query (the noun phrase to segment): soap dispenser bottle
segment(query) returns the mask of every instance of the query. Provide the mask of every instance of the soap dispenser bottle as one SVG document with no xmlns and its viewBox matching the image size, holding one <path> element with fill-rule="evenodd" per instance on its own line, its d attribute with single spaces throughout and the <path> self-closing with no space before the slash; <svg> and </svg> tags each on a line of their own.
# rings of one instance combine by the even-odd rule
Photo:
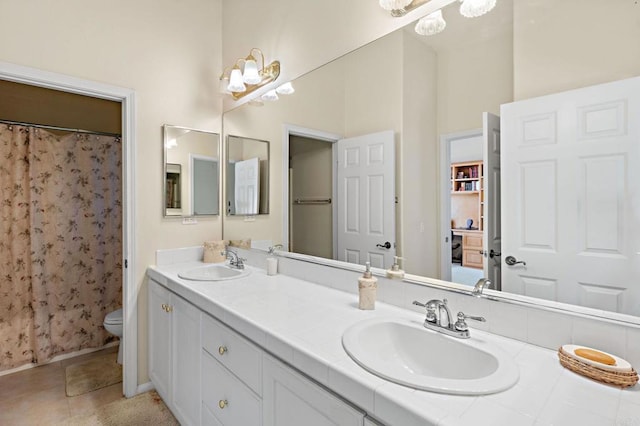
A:
<svg viewBox="0 0 640 426">
<path fill-rule="evenodd" d="M 386 271 L 386 275 L 388 278 L 397 279 L 403 279 L 405 274 L 404 270 L 400 269 L 398 262 L 403 257 L 394 256 L 394 262 L 392 266 Z"/>
<path fill-rule="evenodd" d="M 375 309 L 376 294 L 377 288 L 377 279 L 373 277 L 370 268 L 370 263 L 366 261 L 366 269 L 362 277 L 358 278 L 359 298 L 359 309 L 364 310 L 371 310 Z"/>
<path fill-rule="evenodd" d="M 271 257 L 267 257 L 267 275 L 272 276 L 277 274 L 278 268 L 278 260 L 275 256 L 275 251 L 279 248 L 283 248 L 282 244 L 277 244 L 268 248 L 268 252 Z"/>
</svg>

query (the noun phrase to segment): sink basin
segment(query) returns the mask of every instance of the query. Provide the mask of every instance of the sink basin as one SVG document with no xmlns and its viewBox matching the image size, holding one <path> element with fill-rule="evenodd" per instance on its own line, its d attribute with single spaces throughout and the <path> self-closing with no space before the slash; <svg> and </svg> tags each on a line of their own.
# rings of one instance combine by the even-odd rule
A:
<svg viewBox="0 0 640 426">
<path fill-rule="evenodd" d="M 426 329 L 418 323 L 393 319 L 373 319 L 360 322 L 347 329 L 343 335 L 342 341 L 344 349 L 355 362 L 368 371 L 387 380 L 413 388 L 441 393 L 464 395 L 479 395 L 495 393 L 508 389 L 518 381 L 519 375 L 518 367 L 510 356 L 491 344 L 473 336 L 469 339 L 462 340 Z"/>
<path fill-rule="evenodd" d="M 188 280 L 201 281 L 218 281 L 242 278 L 249 275 L 250 271 L 246 269 L 241 270 L 237 269 L 233 269 L 223 264 L 210 264 L 212 265 L 203 266 L 184 271 L 178 273 L 178 277 Z"/>
</svg>

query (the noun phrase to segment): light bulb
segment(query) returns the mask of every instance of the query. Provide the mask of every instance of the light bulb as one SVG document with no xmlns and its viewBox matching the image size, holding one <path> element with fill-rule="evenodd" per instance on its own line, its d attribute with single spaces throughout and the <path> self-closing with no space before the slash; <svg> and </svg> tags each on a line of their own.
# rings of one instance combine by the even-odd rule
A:
<svg viewBox="0 0 640 426">
<path fill-rule="evenodd" d="M 260 83 L 262 80 L 258 72 L 257 64 L 255 60 L 252 56 L 249 56 L 245 62 L 243 76 L 243 83 L 250 84 L 254 85 Z"/>
<path fill-rule="evenodd" d="M 279 99 L 278 95 L 275 90 L 270 90 L 262 95 L 261 98 L 262 99 L 266 101 L 275 101 Z"/>
<path fill-rule="evenodd" d="M 480 16 L 485 14 L 494 8 L 496 4 L 496 0 L 461 0 L 460 13 L 465 17 L 471 18 Z"/>
<path fill-rule="evenodd" d="M 420 19 L 415 26 L 415 30 L 418 34 L 427 36 L 432 35 L 439 33 L 444 30 L 446 26 L 446 22 L 443 18 L 441 10 L 438 10 Z"/>
<path fill-rule="evenodd" d="M 291 94 L 295 92 L 295 90 L 292 85 L 291 82 L 287 82 L 275 89 L 278 94 L 287 95 Z"/>
<path fill-rule="evenodd" d="M 239 68 L 235 67 L 231 72 L 229 80 L 229 84 L 227 88 L 230 92 L 242 92 L 246 91 L 246 87 L 243 82 L 242 74 Z"/>
</svg>

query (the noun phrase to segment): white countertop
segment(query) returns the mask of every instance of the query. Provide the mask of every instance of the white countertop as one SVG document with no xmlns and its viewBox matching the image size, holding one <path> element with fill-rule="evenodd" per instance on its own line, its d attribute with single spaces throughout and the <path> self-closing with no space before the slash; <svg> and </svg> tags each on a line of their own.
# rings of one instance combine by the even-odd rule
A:
<svg viewBox="0 0 640 426">
<path fill-rule="evenodd" d="M 501 393 L 483 396 L 455 396 L 416 390 L 389 382 L 367 372 L 350 359 L 342 347 L 341 340 L 343 332 L 352 325 L 362 320 L 379 317 L 389 317 L 422 323 L 424 315 L 383 303 L 377 302 L 375 311 L 362 311 L 357 308 L 358 296 L 283 275 L 267 276 L 264 270 L 250 267 L 251 274 L 245 278 L 215 282 L 198 282 L 178 279 L 177 272 L 201 266 L 201 261 L 149 267 L 149 276 L 250 339 L 260 346 L 390 426 L 427 425 L 560 425 L 602 426 L 607 425 L 640 426 L 640 386 L 622 390 L 595 382 L 562 368 L 554 351 L 477 330 L 471 330 L 471 339 L 482 339 L 493 343 L 512 356 L 520 368 L 520 379 L 514 387 Z"/>
</svg>

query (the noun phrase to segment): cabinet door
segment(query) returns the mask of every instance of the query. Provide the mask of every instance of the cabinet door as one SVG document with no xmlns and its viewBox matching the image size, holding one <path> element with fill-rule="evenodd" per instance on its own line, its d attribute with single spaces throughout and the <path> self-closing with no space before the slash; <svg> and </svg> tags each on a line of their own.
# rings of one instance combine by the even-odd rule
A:
<svg viewBox="0 0 640 426">
<path fill-rule="evenodd" d="M 283 364 L 270 357 L 265 355 L 263 367 L 264 374 L 263 381 L 264 386 L 263 395 L 263 426 L 326 426 L 334 425 L 347 426 L 362 426 L 364 421 L 364 413 L 360 412 L 348 404 Z"/>
<path fill-rule="evenodd" d="M 172 331 L 172 398 L 173 410 L 182 425 L 200 425 L 200 407 L 201 403 L 200 390 L 200 310 L 178 296 L 173 294 L 171 307 Z"/>
<path fill-rule="evenodd" d="M 202 397 L 203 411 L 203 422 L 211 412 L 220 423 L 226 426 L 259 426 L 261 422 L 261 399 L 207 352 L 202 351 L 202 370 L 203 374 L 202 389 Z"/>
<path fill-rule="evenodd" d="M 171 360 L 171 316 L 167 307 L 170 306 L 171 293 L 159 284 L 152 280 L 149 280 L 148 294 L 149 299 L 149 376 L 158 393 L 167 404 L 171 404 L 170 398 Z"/>
</svg>

